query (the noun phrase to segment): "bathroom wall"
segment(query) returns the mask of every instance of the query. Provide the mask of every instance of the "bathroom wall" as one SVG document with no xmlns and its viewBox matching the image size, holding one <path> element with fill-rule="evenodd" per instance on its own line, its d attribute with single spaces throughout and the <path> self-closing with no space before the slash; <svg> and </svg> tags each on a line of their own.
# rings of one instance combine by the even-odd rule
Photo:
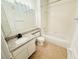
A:
<svg viewBox="0 0 79 59">
<path fill-rule="evenodd" d="M 63 3 L 59 4 L 52 6 L 54 5 L 49 5 L 48 8 L 48 20 L 47 33 L 51 35 L 55 35 L 63 38 L 67 40 L 68 38 L 68 41 L 72 39 L 69 37 L 71 37 L 73 33 L 72 34 L 74 25 L 75 12 L 76 6 L 75 8 L 75 3 L 73 2 L 65 2 Z"/>
<path fill-rule="evenodd" d="M 72 59 L 77 59 L 77 31 L 78 30 L 74 29 L 78 27 L 74 25 L 76 24 L 77 26 L 77 23 L 75 23 L 75 19 L 77 18 L 77 1 L 75 0 L 62 0 L 58 2 L 54 3 L 52 2 L 54 1 L 58 1 L 56 0 L 39 0 L 41 1 L 37 0 L 39 1 L 38 4 L 39 5 L 41 5 L 37 8 L 40 9 L 42 9 L 38 11 L 39 14 L 37 18 L 38 22 L 37 20 L 37 25 L 41 27 L 42 31 L 42 35 L 46 38 L 46 40 L 50 42 L 64 47 L 68 49 L 68 55 L 71 54 L 71 55 L 67 57 L 70 59 L 74 58 Z"/>
<path fill-rule="evenodd" d="M 41 7 L 40 9 L 41 5 L 40 7 L 41 3 L 40 5 L 40 0 L 36 0 L 36 23 L 37 27 L 41 28 Z"/>
<path fill-rule="evenodd" d="M 46 19 L 42 19 L 42 25 L 45 27 L 43 27 L 45 31 L 45 33 L 43 33 L 51 37 L 52 39 L 51 40 L 49 39 L 51 41 L 55 40 L 56 41 L 60 41 L 64 42 L 64 44 L 63 42 L 64 46 L 66 41 L 68 45 L 68 47 L 71 43 L 74 29 L 74 20 L 76 13 L 75 15 L 76 11 L 76 1 L 72 0 L 68 0 L 70 1 L 66 0 L 68 1 L 64 0 L 62 2 L 62 0 L 58 2 L 52 4 L 51 2 L 54 0 L 48 0 L 48 4 L 46 6 L 48 7 L 46 8 L 47 10 L 46 9 L 47 14 L 47 16 L 45 12 L 44 14 L 46 15 L 46 17 L 45 15 Z M 56 37 L 56 40 L 54 38 L 52 37 Z M 42 6 L 42 10 L 43 12 L 43 8 Z"/>
<path fill-rule="evenodd" d="M 48 0 L 41 0 L 40 4 L 41 2 L 41 13 L 40 11 L 41 15 L 41 21 L 42 27 L 41 25 L 42 29 L 42 32 L 45 33 L 46 33 L 47 29 L 48 17 L 48 6 L 45 4 L 48 4 Z"/>
<path fill-rule="evenodd" d="M 1 59 L 11 59 L 12 57 L 12 56 L 9 50 L 6 42 L 4 36 L 4 34 L 1 28 Z"/>
<path fill-rule="evenodd" d="M 21 4 L 24 3 L 24 1 L 21 2 L 18 2 L 18 3 L 14 1 L 14 2 L 8 0 L 8 1 L 5 1 L 4 0 L 2 1 L 2 6 L 5 12 L 5 14 L 12 33 L 9 34 L 9 36 L 15 35 L 15 34 L 20 33 L 27 31 L 29 29 L 34 27 L 36 27 L 36 17 L 35 17 L 35 12 L 36 11 L 35 8 L 36 8 L 36 0 L 31 0 L 28 2 L 28 4 L 31 4 L 27 6 L 25 6 L 25 4 Z M 4 25 L 3 23 L 2 25 Z M 4 18 L 5 16 L 3 17 Z M 18 1 L 20 1 L 18 0 Z M 25 1 L 26 2 L 26 1 Z M 5 26 L 4 27 L 5 27 Z M 6 27 L 7 27 L 7 26 Z"/>
<path fill-rule="evenodd" d="M 12 33 L 11 30 L 9 23 L 5 14 L 5 12 L 2 6 L 1 8 L 1 12 L 2 12 L 1 16 L 1 20 L 2 24 L 1 22 L 1 27 L 3 31 L 4 33 L 5 31 L 4 36 L 6 37 L 10 35 Z M 4 31 L 4 29 L 5 29 L 5 30 Z"/>
<path fill-rule="evenodd" d="M 71 42 L 71 47 L 70 48 L 73 54 L 74 59 L 78 59 L 78 20 L 75 20 L 75 23 L 74 27 L 75 25 L 74 31 L 73 40 Z"/>
</svg>

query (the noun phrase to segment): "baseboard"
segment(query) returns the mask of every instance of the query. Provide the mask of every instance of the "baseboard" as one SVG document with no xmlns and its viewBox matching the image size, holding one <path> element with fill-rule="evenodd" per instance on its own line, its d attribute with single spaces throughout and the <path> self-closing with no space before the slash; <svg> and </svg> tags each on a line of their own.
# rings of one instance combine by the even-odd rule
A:
<svg viewBox="0 0 79 59">
<path fill-rule="evenodd" d="M 65 40 L 61 38 L 54 36 L 53 36 L 42 34 L 42 36 L 44 36 L 48 42 L 49 41 L 51 43 L 57 44 L 58 45 L 67 49 L 67 59 L 77 59 L 76 54 L 75 56 L 75 51 L 72 50 L 72 48 L 70 48 L 68 41 Z"/>
<path fill-rule="evenodd" d="M 42 37 L 43 35 L 46 39 L 46 40 L 50 42 L 61 46 L 65 48 L 69 48 L 69 43 L 65 40 L 61 38 L 54 36 L 47 35 L 43 34 Z"/>
</svg>

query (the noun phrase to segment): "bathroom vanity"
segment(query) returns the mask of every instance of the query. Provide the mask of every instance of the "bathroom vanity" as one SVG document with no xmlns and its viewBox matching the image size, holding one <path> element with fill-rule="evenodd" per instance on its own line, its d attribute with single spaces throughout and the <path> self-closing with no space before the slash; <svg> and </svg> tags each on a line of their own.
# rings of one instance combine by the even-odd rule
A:
<svg viewBox="0 0 79 59">
<path fill-rule="evenodd" d="M 31 57 L 32 53 L 34 53 L 36 49 L 35 43 L 35 39 L 25 44 L 14 51 L 11 52 L 13 56 L 14 59 L 28 59 L 30 55 Z"/>
<path fill-rule="evenodd" d="M 12 59 L 27 59 L 36 51 L 36 47 L 35 42 L 36 42 L 36 38 L 40 36 L 40 31 L 36 30 L 33 31 L 28 33 L 29 34 L 24 34 L 22 37 L 22 38 L 17 39 L 19 38 L 10 39 L 7 43 L 10 51 L 12 55 Z"/>
<path fill-rule="evenodd" d="M 2 0 L 1 3 L 2 1 L 1 8 L 1 12 L 2 12 L 1 16 L 2 20 L 1 18 L 2 22 L 1 26 L 2 28 L 3 33 L 4 31 L 4 37 L 7 39 L 5 39 L 7 43 L 6 45 L 7 45 L 10 52 L 12 56 L 13 57 L 9 59 L 28 59 L 36 50 L 35 41 L 36 43 L 36 39 L 39 35 L 40 37 L 40 34 L 39 29 L 35 29 L 37 28 L 36 21 L 36 7 L 37 5 L 36 0 L 22 0 L 24 1 L 20 0 L 12 0 L 14 1 L 7 0 Z M 19 32 L 20 33 L 22 34 L 22 37 L 18 39 L 16 36 Z"/>
</svg>

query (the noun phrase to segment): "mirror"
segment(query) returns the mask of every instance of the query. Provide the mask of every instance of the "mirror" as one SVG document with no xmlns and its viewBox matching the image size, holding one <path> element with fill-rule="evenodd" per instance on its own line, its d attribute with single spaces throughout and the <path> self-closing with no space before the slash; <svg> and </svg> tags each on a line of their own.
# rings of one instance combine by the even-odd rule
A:
<svg viewBox="0 0 79 59">
<path fill-rule="evenodd" d="M 1 8 L 1 13 L 2 11 L 1 15 L 2 19 L 2 25 L 1 23 L 2 29 L 6 37 L 8 37 L 14 35 L 18 33 L 21 33 L 27 31 L 28 29 L 36 27 L 36 14 L 35 16 L 36 8 L 36 0 L 2 0 L 1 3 L 2 3 Z"/>
</svg>

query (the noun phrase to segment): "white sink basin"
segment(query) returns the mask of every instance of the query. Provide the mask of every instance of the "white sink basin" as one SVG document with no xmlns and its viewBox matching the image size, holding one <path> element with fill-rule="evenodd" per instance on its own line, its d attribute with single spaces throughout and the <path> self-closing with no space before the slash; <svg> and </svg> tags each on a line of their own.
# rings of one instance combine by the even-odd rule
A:
<svg viewBox="0 0 79 59">
<path fill-rule="evenodd" d="M 23 36 L 23 37 L 16 40 L 15 43 L 18 44 L 24 43 L 30 40 L 35 36 L 32 35 L 28 35 L 30 36 Z"/>
<path fill-rule="evenodd" d="M 17 45 L 18 44 L 19 44 L 29 41 L 31 39 L 28 37 L 23 37 L 16 40 Z"/>
<path fill-rule="evenodd" d="M 23 44 L 29 41 L 30 40 L 31 40 L 36 36 L 32 35 L 24 35 L 23 37 L 18 39 L 16 38 L 8 41 L 8 45 L 10 49 L 10 51 L 11 51 Z"/>
</svg>

